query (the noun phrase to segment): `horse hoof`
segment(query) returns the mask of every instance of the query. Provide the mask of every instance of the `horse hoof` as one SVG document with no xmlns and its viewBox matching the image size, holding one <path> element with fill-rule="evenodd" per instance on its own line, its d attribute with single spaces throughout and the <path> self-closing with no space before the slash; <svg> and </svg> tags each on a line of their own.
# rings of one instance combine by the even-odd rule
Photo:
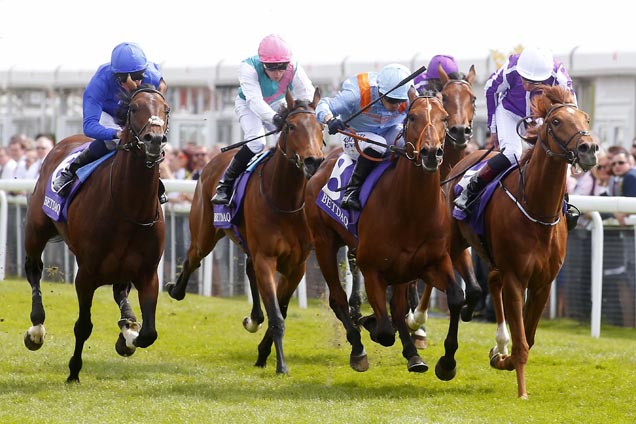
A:
<svg viewBox="0 0 636 424">
<path fill-rule="evenodd" d="M 473 315 L 473 311 L 468 308 L 467 306 L 463 306 L 460 313 L 462 321 L 464 322 L 468 322 L 472 321 Z"/>
<path fill-rule="evenodd" d="M 69 376 L 66 381 L 67 384 L 79 384 L 80 382 L 79 377 L 77 376 Z"/>
<path fill-rule="evenodd" d="M 244 317 L 243 322 L 242 321 L 243 326 L 248 332 L 253 333 L 257 332 L 262 326 L 262 323 L 258 323 L 250 318 L 251 317 L 248 316 Z"/>
<path fill-rule="evenodd" d="M 428 371 L 428 365 L 424 362 L 420 356 L 416 355 L 409 359 L 407 366 L 407 370 L 410 372 L 424 373 L 424 372 Z"/>
<path fill-rule="evenodd" d="M 443 381 L 449 381 L 453 379 L 456 375 L 456 367 L 453 363 L 453 367 L 444 367 L 443 362 L 443 356 L 436 365 L 435 369 L 435 373 L 438 378 Z"/>
<path fill-rule="evenodd" d="M 115 345 L 116 352 L 121 356 L 125 357 L 129 357 L 135 353 L 136 349 L 135 347 L 131 348 L 130 348 L 126 345 L 126 341 L 122 334 L 120 332 L 120 334 L 117 341 Z"/>
<path fill-rule="evenodd" d="M 35 351 L 39 349 L 43 346 L 43 343 L 39 343 L 39 344 L 33 341 L 27 332 L 24 337 L 24 343 L 27 348 L 31 351 Z"/>
<path fill-rule="evenodd" d="M 165 291 L 167 291 L 170 297 L 178 301 L 184 300 L 185 296 L 185 291 L 179 293 L 176 289 L 176 285 L 174 282 L 170 282 L 165 285 Z"/>
<path fill-rule="evenodd" d="M 363 353 L 359 355 L 355 355 L 351 354 L 350 357 L 350 367 L 354 370 L 358 372 L 366 372 L 369 368 L 369 363 L 367 355 L 364 350 Z"/>
</svg>

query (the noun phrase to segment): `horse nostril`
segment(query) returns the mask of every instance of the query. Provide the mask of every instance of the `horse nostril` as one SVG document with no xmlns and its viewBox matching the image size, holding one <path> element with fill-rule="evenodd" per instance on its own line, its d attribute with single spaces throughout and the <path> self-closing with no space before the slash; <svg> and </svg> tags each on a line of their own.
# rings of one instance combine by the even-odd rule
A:
<svg viewBox="0 0 636 424">
<path fill-rule="evenodd" d="M 438 148 L 436 152 L 436 157 L 441 158 L 439 157 L 443 157 L 444 152 L 442 148 Z"/>
</svg>

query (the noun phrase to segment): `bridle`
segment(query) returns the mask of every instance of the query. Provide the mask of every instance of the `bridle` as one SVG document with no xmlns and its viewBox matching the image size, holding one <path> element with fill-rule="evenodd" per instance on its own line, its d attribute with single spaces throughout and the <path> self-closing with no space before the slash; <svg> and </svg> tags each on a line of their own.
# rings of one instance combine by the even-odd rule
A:
<svg viewBox="0 0 636 424">
<path fill-rule="evenodd" d="M 161 128 L 163 137 L 162 146 L 162 152 L 167 140 L 166 136 L 167 136 L 169 129 L 169 111 L 166 112 L 166 121 L 157 115 L 151 115 L 140 130 L 135 129 L 132 123 L 132 112 L 129 106 L 127 114 L 127 122 L 128 124 L 124 130 L 127 131 L 132 135 L 132 140 L 125 144 L 118 146 L 117 149 L 120 150 L 130 151 L 133 149 L 142 150 L 145 145 L 140 136 L 148 127 L 157 126 Z M 164 95 L 158 90 L 151 88 L 144 87 L 133 92 L 130 98 L 130 103 L 132 103 L 133 99 L 139 94 L 143 92 L 157 94 L 165 101 Z M 154 160 L 146 160 L 145 164 L 149 169 L 161 163 L 164 159 L 164 155 L 160 155 L 158 159 Z"/>
<path fill-rule="evenodd" d="M 296 153 L 292 150 L 291 154 L 286 153 L 287 143 L 287 139 L 289 135 L 289 128 L 290 130 L 289 119 L 293 116 L 302 113 L 306 113 L 315 115 L 315 111 L 308 109 L 303 107 L 302 109 L 298 108 L 293 110 L 286 115 L 284 123 L 277 145 L 277 150 L 279 150 L 285 159 L 296 166 L 296 168 L 301 169 L 303 165 L 303 161 L 301 157 Z M 323 139 L 323 146 L 327 145 Z"/>
<path fill-rule="evenodd" d="M 462 79 L 452 79 L 447 81 L 440 92 L 444 95 L 443 91 L 452 84 L 456 84 L 465 85 L 470 91 L 472 98 L 471 102 L 473 111 L 473 117 L 474 119 L 476 107 L 474 94 L 472 96 L 472 88 L 471 84 L 467 81 Z M 446 138 L 454 142 L 457 142 L 457 138 L 452 135 L 448 126 L 446 126 Z M 469 132 L 467 136 L 466 135 L 467 140 L 472 139 L 473 133 L 473 119 L 471 119 L 468 128 Z"/>
<path fill-rule="evenodd" d="M 578 156 L 576 153 L 581 142 L 582 137 L 591 135 L 590 130 L 581 130 L 574 133 L 565 141 L 559 138 L 554 129 L 551 120 L 549 119 L 551 114 L 562 107 L 571 107 L 579 111 L 577 105 L 570 103 L 565 103 L 563 104 L 558 104 L 551 107 L 546 114 L 545 121 L 545 137 L 542 137 L 540 132 L 538 138 L 544 150 L 549 157 L 558 157 L 562 158 L 572 165 L 576 165 L 579 161 Z M 556 153 L 551 150 L 550 147 L 546 142 L 548 135 L 552 137 L 558 147 L 561 151 L 561 153 Z M 576 139 L 576 143 L 573 149 L 568 149 L 569 144 Z"/>
<path fill-rule="evenodd" d="M 421 157 L 421 145 L 425 134 L 429 127 L 433 128 L 437 137 L 437 130 L 431 122 L 431 114 L 432 106 L 430 102 L 431 99 L 438 102 L 443 110 L 443 106 L 436 96 L 428 94 L 424 94 L 416 97 L 409 105 L 406 116 L 403 122 L 403 128 L 402 133 L 404 138 L 405 148 L 403 152 L 402 152 L 407 159 L 414 162 L 415 166 L 423 166 L 423 161 Z M 413 107 L 421 99 L 426 101 L 426 123 L 423 129 L 419 133 L 417 141 L 414 143 L 406 139 L 406 135 L 408 134 L 409 122 L 409 116 Z M 442 155 L 438 155 L 437 160 L 437 165 L 440 166 L 442 159 Z M 413 153 L 409 153 L 409 147 L 412 149 Z M 443 150 L 444 142 L 442 142 L 442 152 Z M 445 128 L 447 132 L 446 121 L 445 123 Z"/>
</svg>

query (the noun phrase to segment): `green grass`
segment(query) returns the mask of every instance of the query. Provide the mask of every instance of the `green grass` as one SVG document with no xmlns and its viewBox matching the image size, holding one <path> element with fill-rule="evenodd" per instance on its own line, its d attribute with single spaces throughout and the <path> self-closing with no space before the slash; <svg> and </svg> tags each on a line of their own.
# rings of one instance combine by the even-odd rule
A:
<svg viewBox="0 0 636 424">
<path fill-rule="evenodd" d="M 290 376 L 276 376 L 274 352 L 266 368 L 255 368 L 256 348 L 264 333 L 248 334 L 240 323 L 251 307 L 244 299 L 206 298 L 190 294 L 180 303 L 161 292 L 157 320 L 159 339 L 149 349 L 138 349 L 132 357 L 122 358 L 113 350 L 118 333 L 118 310 L 112 299 L 110 286 L 98 289 L 93 308 L 94 331 L 85 346 L 79 384 L 65 384 L 74 343 L 73 326 L 78 313 L 75 293 L 71 285 L 43 283 L 47 336 L 44 347 L 32 353 L 23 346 L 23 334 L 30 325 L 30 288 L 26 281 L 0 281 L 0 343 L 3 348 L 0 364 L 0 423 L 347 423 L 447 423 L 451 422 L 500 423 L 568 423 L 593 422 L 630 423 L 636 421 L 634 402 L 636 391 L 636 330 L 604 327 L 600 340 L 589 337 L 589 327 L 568 321 L 541 321 L 526 371 L 530 401 L 517 400 L 515 373 L 493 370 L 488 363 L 488 351 L 494 344 L 495 324 L 461 323 L 457 378 L 449 382 L 438 381 L 432 369 L 443 352 L 443 339 L 448 325 L 445 318 L 429 319 L 429 348 L 420 352 L 431 368 L 426 374 L 408 374 L 399 342 L 388 349 L 371 342 L 367 332 L 362 333 L 371 365 L 369 371 L 360 374 L 348 368 L 349 347 L 340 324 L 324 301 L 313 301 L 306 310 L 293 303 L 286 323 L 285 350 Z M 139 316 L 136 296 L 131 297 Z"/>
</svg>

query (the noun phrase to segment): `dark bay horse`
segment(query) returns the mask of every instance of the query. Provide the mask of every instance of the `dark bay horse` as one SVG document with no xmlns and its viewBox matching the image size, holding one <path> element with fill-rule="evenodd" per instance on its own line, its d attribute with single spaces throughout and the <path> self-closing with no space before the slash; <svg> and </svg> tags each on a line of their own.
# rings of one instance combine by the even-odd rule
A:
<svg viewBox="0 0 636 424">
<path fill-rule="evenodd" d="M 77 257 L 78 269 L 75 284 L 79 306 L 79 315 L 74 327 L 76 341 L 73 355 L 70 360 L 68 382 L 79 382 L 79 373 L 82 367 L 82 349 L 92 331 L 91 308 L 95 290 L 102 285 L 112 284 L 114 297 L 121 313 L 119 324 L 121 330 L 115 347 L 121 356 L 131 356 L 137 347 L 149 347 L 156 339 L 155 317 L 158 293 L 157 267 L 164 249 L 165 231 L 163 213 L 158 199 L 159 179 L 159 164 L 162 160 L 168 125 L 169 107 L 161 92 L 144 87 L 131 94 L 125 106 L 126 119 L 117 153 L 99 166 L 79 190 L 68 210 L 68 220 L 57 222 L 48 217 L 42 209 L 49 178 L 61 161 L 75 148 L 91 140 L 82 135 L 71 136 L 59 142 L 47 156 L 28 207 L 25 234 L 26 261 L 25 271 L 32 290 L 32 308 L 30 316 L 32 323 L 24 338 L 25 345 L 31 350 L 38 350 L 44 342 L 45 330 L 44 325 L 45 315 L 40 284 L 43 268 L 42 253 L 48 241 L 59 235 Z M 142 316 L 142 324 L 138 323 L 127 298 L 132 284 L 137 289 Z"/>
<path fill-rule="evenodd" d="M 559 87 L 543 87 L 543 92 L 532 99 L 533 119 L 542 118 L 542 123 L 532 128 L 528 140 L 536 144 L 520 160 L 520 167 L 504 177 L 485 210 L 485 225 L 482 240 L 464 221 L 452 220 L 452 257 L 458 256 L 470 244 L 490 266 L 488 281 L 497 321 L 496 346 L 490 351 L 490 365 L 498 369 L 516 371 L 519 398 L 527 398 L 525 371 L 529 350 L 533 345 L 539 320 L 548 300 L 552 283 L 565 260 L 567 237 L 567 224 L 562 210 L 566 186 L 567 167 L 575 164 L 587 171 L 596 164 L 596 153 L 599 148 L 591 136 L 588 115 L 576 107 L 571 92 Z M 463 172 L 484 152 L 474 152 L 452 170 L 452 176 Z M 512 336 L 512 354 L 508 354 L 507 344 L 510 340 L 506 319 Z M 453 193 L 457 181 L 453 181 L 449 192 Z"/>
<path fill-rule="evenodd" d="M 330 218 L 315 202 L 321 189 L 326 183 L 341 150 L 333 151 L 308 184 L 306 202 L 307 213 L 314 240 L 316 257 L 329 288 L 329 303 L 335 314 L 345 327 L 348 341 L 351 345 L 350 366 L 357 371 L 367 371 L 369 364 L 359 330 L 350 314 L 348 300 L 340 282 L 337 255 L 338 249 L 344 245 L 356 250 L 357 263 L 364 277 L 366 293 L 375 315 L 361 319 L 373 340 L 385 346 L 395 343 L 395 325 L 403 345 L 402 355 L 407 359 L 409 371 L 424 372 L 429 368 L 417 354 L 404 319 L 407 310 L 406 293 L 407 283 L 420 278 L 447 293 L 451 316 L 445 346 L 446 352 L 436 366 L 436 375 L 443 380 L 450 380 L 455 376 L 456 364 L 454 356 L 458 346 L 457 335 L 460 311 L 464 304 L 464 292 L 456 282 L 449 252 L 450 234 L 450 213 L 440 186 L 439 165 L 442 159 L 447 115 L 439 97 L 420 96 L 410 93 L 410 104 L 405 121 L 404 130 L 405 147 L 378 181 L 361 213 L 358 225 L 358 240 L 339 223 Z M 386 290 L 390 284 L 393 291 L 390 302 L 392 323 L 387 312 Z"/>
<path fill-rule="evenodd" d="M 253 295 L 253 307 L 250 316 L 244 319 L 244 326 L 248 331 L 255 332 L 264 320 L 259 298 L 263 301 L 269 321 L 268 329 L 258 347 L 258 357 L 255 366 L 265 367 L 273 343 L 276 349 L 277 366 L 275 371 L 279 374 L 287 374 L 288 370 L 283 351 L 283 340 L 288 304 L 305 272 L 306 261 L 311 249 L 311 239 L 304 211 L 304 196 L 307 180 L 318 168 L 323 159 L 323 127 L 316 118 L 315 107 L 320 99 L 320 92 L 317 88 L 312 102 L 294 99 L 287 93 L 287 110 L 282 112 L 285 122 L 273 155 L 267 160 L 260 163 L 247 184 L 239 229 L 240 235 L 245 244 L 247 258 L 246 269 Z M 210 201 L 219 180 L 235 152 L 229 151 L 215 156 L 205 167 L 196 187 L 190 214 L 191 245 L 176 284 L 169 284 L 167 289 L 171 297 L 180 300 L 184 298 L 189 276 L 201 265 L 201 260 L 211 252 L 220 239 L 227 235 L 236 243 L 240 244 L 233 231 L 213 227 L 213 206 Z M 276 272 L 280 273 L 280 277 L 276 283 Z"/>
</svg>

